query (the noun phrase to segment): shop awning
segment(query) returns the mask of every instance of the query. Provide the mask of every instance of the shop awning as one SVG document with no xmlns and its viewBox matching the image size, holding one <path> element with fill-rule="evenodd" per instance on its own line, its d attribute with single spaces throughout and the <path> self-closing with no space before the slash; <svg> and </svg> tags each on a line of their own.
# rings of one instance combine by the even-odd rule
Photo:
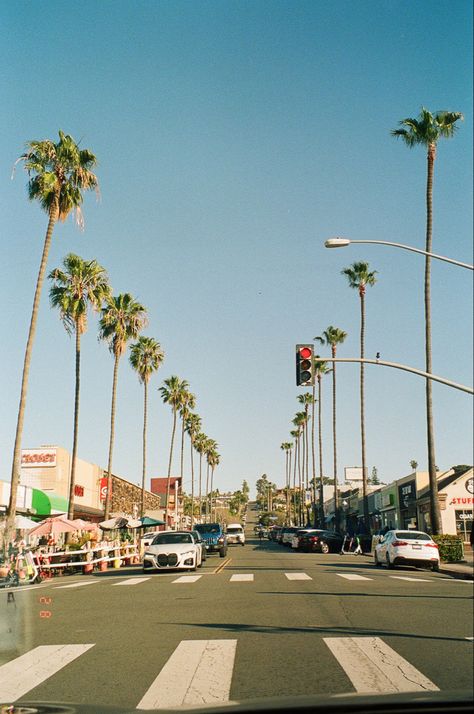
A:
<svg viewBox="0 0 474 714">
<path fill-rule="evenodd" d="M 68 499 L 53 492 L 47 492 L 32 488 L 32 511 L 38 516 L 45 516 L 61 514 L 67 514 L 68 510 Z"/>
</svg>

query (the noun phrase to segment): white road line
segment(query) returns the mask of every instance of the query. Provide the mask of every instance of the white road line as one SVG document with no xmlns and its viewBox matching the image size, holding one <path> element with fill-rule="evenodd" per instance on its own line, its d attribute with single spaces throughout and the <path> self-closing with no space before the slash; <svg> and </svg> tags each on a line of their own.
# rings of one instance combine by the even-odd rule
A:
<svg viewBox="0 0 474 714">
<path fill-rule="evenodd" d="M 49 645 L 39 646 L 7 663 L 0 667 L 0 701 L 13 702 L 33 689 L 75 659 L 91 648 L 95 644 L 83 644 L 81 645 Z"/>
<path fill-rule="evenodd" d="M 172 584 L 177 583 L 192 583 L 197 581 L 203 576 L 199 575 L 196 575 L 192 576 L 182 576 L 177 579 L 172 581 Z"/>
<path fill-rule="evenodd" d="M 97 580 L 89 580 L 91 581 L 83 582 L 78 582 L 66 585 L 60 586 L 56 586 L 52 589 L 59 589 L 74 588 L 89 585 L 94 584 L 98 582 Z"/>
<path fill-rule="evenodd" d="M 136 577 L 134 578 L 130 578 L 123 581 L 117 583 L 113 583 L 113 586 L 134 585 L 136 585 L 146 581 L 150 579 L 150 577 Z"/>
<path fill-rule="evenodd" d="M 254 574 L 235 574 L 230 577 L 230 582 L 250 582 L 254 580 Z"/>
<path fill-rule="evenodd" d="M 345 573 L 336 573 L 338 576 L 349 580 L 371 580 L 374 578 L 371 578 L 363 576 L 357 574 Z"/>
<path fill-rule="evenodd" d="M 322 638 L 346 673 L 358 693 L 384 693 L 426 691 L 438 690 L 438 687 L 378 637 L 343 637 L 339 638 Z"/>
<path fill-rule="evenodd" d="M 237 640 L 195 640 L 193 641 L 181 641 L 178 646 L 139 703 L 137 709 L 169 708 L 184 705 L 200 705 L 227 702 L 229 697 Z"/>
<path fill-rule="evenodd" d="M 305 573 L 285 573 L 286 578 L 289 580 L 313 580 L 310 576 Z"/>
<path fill-rule="evenodd" d="M 399 576 L 391 575 L 388 577 L 395 579 L 417 582 L 433 582 L 433 581 L 426 579 L 416 577 L 404 576 Z"/>
<path fill-rule="evenodd" d="M 465 639 L 469 641 L 474 641 L 474 637 L 470 636 L 465 638 Z"/>
</svg>

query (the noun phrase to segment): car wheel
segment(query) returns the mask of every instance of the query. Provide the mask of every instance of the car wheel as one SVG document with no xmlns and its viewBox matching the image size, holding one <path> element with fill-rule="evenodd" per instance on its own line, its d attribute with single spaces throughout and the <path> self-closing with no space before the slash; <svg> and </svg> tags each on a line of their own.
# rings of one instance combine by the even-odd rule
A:
<svg viewBox="0 0 474 714">
<path fill-rule="evenodd" d="M 377 567 L 381 567 L 382 565 L 383 564 L 379 561 L 376 553 L 374 553 L 374 565 Z"/>
<path fill-rule="evenodd" d="M 227 549 L 223 549 L 225 548 L 221 549 L 220 548 L 219 554 L 221 558 L 223 558 L 225 557 L 227 553 Z"/>
<path fill-rule="evenodd" d="M 433 572 L 439 572 L 440 568 L 440 566 L 439 562 L 432 564 L 431 568 Z"/>
<path fill-rule="evenodd" d="M 328 554 L 330 549 L 328 543 L 324 542 L 321 542 L 321 552 L 324 554 Z"/>
<path fill-rule="evenodd" d="M 386 553 L 386 560 L 387 568 L 390 569 L 394 569 L 395 565 L 390 561 L 390 558 L 388 553 Z"/>
</svg>

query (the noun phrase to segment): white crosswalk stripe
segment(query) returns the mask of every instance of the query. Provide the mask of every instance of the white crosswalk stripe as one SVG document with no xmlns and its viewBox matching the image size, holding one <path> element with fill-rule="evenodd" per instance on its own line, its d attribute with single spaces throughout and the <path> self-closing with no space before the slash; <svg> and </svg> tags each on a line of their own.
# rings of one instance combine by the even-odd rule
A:
<svg viewBox="0 0 474 714">
<path fill-rule="evenodd" d="M 336 573 L 337 576 L 350 580 L 372 580 L 372 578 L 367 577 L 356 574 L 348 573 Z"/>
<path fill-rule="evenodd" d="M 421 578 L 405 576 L 399 576 L 391 575 L 390 578 L 401 580 L 419 582 L 434 582 L 431 580 Z"/>
<path fill-rule="evenodd" d="M 178 583 L 193 583 L 199 580 L 202 576 L 200 575 L 195 575 L 193 576 L 182 576 L 172 581 L 173 584 Z"/>
<path fill-rule="evenodd" d="M 313 580 L 310 576 L 303 572 L 299 573 L 298 572 L 295 572 L 291 573 L 285 573 L 286 578 L 291 581 L 296 580 Z"/>
<path fill-rule="evenodd" d="M 254 574 L 235 574 L 230 577 L 230 582 L 252 582 L 254 579 Z"/>
<path fill-rule="evenodd" d="M 0 702 L 14 701 L 26 694 L 47 679 L 95 645 L 93 644 L 78 644 L 74 645 L 47 645 L 39 646 L 0 667 Z"/>
<path fill-rule="evenodd" d="M 123 581 L 117 583 L 113 583 L 114 586 L 130 586 L 139 584 L 145 582 L 151 578 L 147 577 L 136 577 L 134 578 L 130 578 Z"/>
<path fill-rule="evenodd" d="M 438 687 L 378 637 L 338 637 L 334 638 L 322 638 L 349 678 L 358 693 L 387 693 L 438 690 Z"/>
<path fill-rule="evenodd" d="M 94 584 L 98 582 L 98 580 L 89 580 L 91 581 L 81 582 L 76 582 L 71 584 L 59 586 L 56 586 L 52 589 L 64 589 L 75 588 L 89 585 Z"/>
<path fill-rule="evenodd" d="M 237 640 L 191 640 L 181 642 L 139 703 L 137 709 L 169 708 L 184 705 L 200 705 L 227 702 L 229 697 Z"/>
</svg>

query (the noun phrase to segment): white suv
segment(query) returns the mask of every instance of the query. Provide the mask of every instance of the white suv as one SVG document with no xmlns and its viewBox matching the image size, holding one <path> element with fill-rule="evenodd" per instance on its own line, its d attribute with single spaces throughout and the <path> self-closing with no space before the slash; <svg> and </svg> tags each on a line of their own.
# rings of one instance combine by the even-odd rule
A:
<svg viewBox="0 0 474 714">
<path fill-rule="evenodd" d="M 240 524 L 229 524 L 226 529 L 227 541 L 229 545 L 234 544 L 239 544 L 243 546 L 245 543 L 245 535 L 243 526 Z"/>
</svg>

